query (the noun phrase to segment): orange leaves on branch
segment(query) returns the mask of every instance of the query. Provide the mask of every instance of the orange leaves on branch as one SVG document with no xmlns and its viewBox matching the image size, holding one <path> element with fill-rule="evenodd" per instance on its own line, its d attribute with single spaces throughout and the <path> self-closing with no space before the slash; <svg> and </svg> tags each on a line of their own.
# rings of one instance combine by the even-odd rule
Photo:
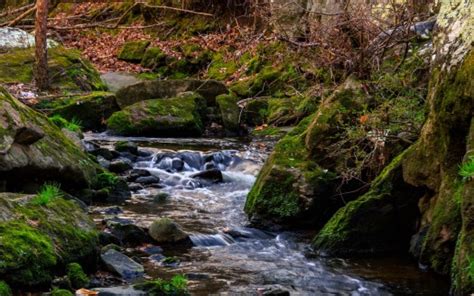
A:
<svg viewBox="0 0 474 296">
<path fill-rule="evenodd" d="M 361 116 L 360 116 L 359 120 L 360 124 L 366 124 L 369 119 L 369 115 L 363 115 Z"/>
</svg>

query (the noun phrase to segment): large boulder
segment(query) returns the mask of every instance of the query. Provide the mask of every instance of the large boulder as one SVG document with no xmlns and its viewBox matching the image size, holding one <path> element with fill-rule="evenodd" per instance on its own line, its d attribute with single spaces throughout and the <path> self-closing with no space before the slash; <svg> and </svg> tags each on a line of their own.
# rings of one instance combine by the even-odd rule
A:
<svg viewBox="0 0 474 296">
<path fill-rule="evenodd" d="M 7 190 L 28 192 L 35 189 L 46 181 L 60 182 L 68 189 L 88 187 L 95 179 L 97 166 L 83 151 L 64 135 L 60 129 L 53 124 L 44 116 L 24 105 L 14 98 L 4 89 L 0 87 L 0 177 L 4 182 Z"/>
<path fill-rule="evenodd" d="M 20 49 L 34 47 L 35 45 L 35 36 L 25 31 L 18 28 L 6 27 L 2 27 L 4 28 L 0 28 L 0 50 Z M 48 49 L 53 47 L 58 46 L 58 43 L 53 40 L 49 39 L 48 38 L 47 43 Z"/>
<path fill-rule="evenodd" d="M 113 94 L 105 92 L 94 92 L 90 94 L 82 96 L 72 97 L 60 100 L 55 100 L 49 104 L 53 109 L 50 114 L 55 115 L 57 114 L 70 121 L 78 121 L 80 125 L 83 129 L 98 131 L 104 129 L 106 120 L 115 112 L 120 110 L 116 102 L 116 98 Z M 48 104 L 42 104 L 37 107 L 49 107 Z"/>
<path fill-rule="evenodd" d="M 113 114 L 108 121 L 108 126 L 109 130 L 116 134 L 123 135 L 138 135 L 162 137 L 171 137 L 200 136 L 203 131 L 203 124 L 201 118 L 205 104 L 204 99 L 199 95 L 195 93 L 184 93 L 176 97 L 169 99 L 159 99 L 142 101 L 127 107 L 120 111 Z"/>
<path fill-rule="evenodd" d="M 54 273 L 58 268 L 72 262 L 94 263 L 95 254 L 97 249 L 98 239 L 94 224 L 76 202 L 63 199 L 59 197 L 50 200 L 44 205 L 37 204 L 35 195 L 26 195 L 11 193 L 0 193 L 0 254 L 1 258 L 0 271 L 0 277 L 13 286 L 24 288 L 48 283 L 54 278 Z"/>
<path fill-rule="evenodd" d="M 79 51 L 58 46 L 48 50 L 48 70 L 50 77 L 50 83 L 53 88 L 70 91 L 80 91 L 105 90 L 105 86 L 100 78 L 99 73 L 94 68 L 91 63 L 82 58 Z M 27 48 L 25 49 L 16 49 L 0 53 L 0 83 L 31 83 L 33 80 L 33 70 L 35 59 L 34 48 Z"/>
<path fill-rule="evenodd" d="M 134 75 L 133 74 L 117 72 L 107 72 L 109 73 L 102 74 L 101 77 L 102 80 L 105 84 L 110 92 L 114 92 L 114 93 L 121 89 L 140 82 L 142 81 Z"/>
<path fill-rule="evenodd" d="M 240 128 L 240 122 L 241 108 L 236 104 L 240 99 L 232 95 L 224 94 L 226 95 L 221 95 L 216 98 L 216 101 L 220 111 L 220 113 L 225 130 L 230 134 L 235 134 L 239 132 Z"/>
<path fill-rule="evenodd" d="M 185 79 L 181 80 L 154 80 L 141 82 L 122 89 L 117 92 L 117 102 L 120 107 L 123 108 L 141 101 L 147 100 L 169 98 L 175 97 L 179 94 L 185 92 L 196 92 L 205 98 L 208 105 L 215 105 L 215 98 L 219 95 L 228 93 L 228 91 L 225 85 L 220 82 L 212 80 L 202 80 Z"/>
</svg>

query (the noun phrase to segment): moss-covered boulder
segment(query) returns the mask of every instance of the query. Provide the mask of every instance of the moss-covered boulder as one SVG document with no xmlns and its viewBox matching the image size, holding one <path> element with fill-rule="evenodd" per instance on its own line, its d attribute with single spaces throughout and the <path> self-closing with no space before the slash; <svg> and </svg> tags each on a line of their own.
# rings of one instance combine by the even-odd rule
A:
<svg viewBox="0 0 474 296">
<path fill-rule="evenodd" d="M 202 115 L 205 109 L 205 99 L 197 93 L 187 92 L 170 99 L 159 99 L 142 101 L 127 107 L 120 111 L 113 114 L 108 120 L 108 127 L 111 132 L 121 135 L 139 135 L 161 137 L 175 137 L 200 136 L 203 131 Z"/>
<path fill-rule="evenodd" d="M 97 165 L 77 146 L 63 134 L 61 130 L 41 114 L 24 105 L 14 98 L 4 89 L 0 87 L 0 178 L 7 190 L 30 192 L 47 180 L 63 183 L 65 189 L 70 189 L 88 187 L 95 178 Z"/>
<path fill-rule="evenodd" d="M 136 63 L 140 63 L 143 58 L 145 54 L 146 50 L 150 44 L 150 41 L 132 41 L 130 42 L 126 42 L 122 47 L 118 55 L 118 59 L 126 61 Z"/>
<path fill-rule="evenodd" d="M 236 97 L 231 95 L 221 95 L 216 98 L 217 104 L 219 108 L 223 124 L 225 129 L 228 134 L 237 134 L 240 129 L 240 120 L 241 108 L 236 103 L 240 100 Z"/>
<path fill-rule="evenodd" d="M 310 225 L 319 224 L 328 219 L 330 214 L 335 211 L 335 204 L 332 199 L 328 198 L 332 195 L 334 174 L 319 167 L 316 163 L 309 159 L 304 143 L 304 138 L 308 124 L 312 121 L 312 117 L 307 117 L 297 127 L 280 140 L 259 174 L 255 183 L 248 195 L 245 206 L 245 211 L 255 223 L 275 223 L 288 226 L 300 225 Z"/>
<path fill-rule="evenodd" d="M 99 74 L 87 60 L 83 59 L 78 51 L 64 48 L 59 46 L 48 50 L 48 64 L 51 86 L 60 90 L 77 91 L 105 90 L 106 88 L 100 78 Z M 0 83 L 31 83 L 33 80 L 33 68 L 35 61 L 34 48 L 17 49 L 0 54 Z"/>
<path fill-rule="evenodd" d="M 242 121 L 251 126 L 258 126 L 263 124 L 267 122 L 268 109 L 269 105 L 268 100 L 264 99 L 256 99 L 250 101 L 246 103 L 242 111 Z"/>
<path fill-rule="evenodd" d="M 118 105 L 123 108 L 141 101 L 163 98 L 171 98 L 176 96 L 180 93 L 187 92 L 196 92 L 205 98 L 208 105 L 215 105 L 215 98 L 219 95 L 228 93 L 226 86 L 221 82 L 210 80 L 202 80 L 184 79 L 182 80 L 156 80 L 146 81 L 129 86 L 118 91 L 116 95 Z"/>
<path fill-rule="evenodd" d="M 334 215 L 325 225 L 314 240 L 313 244 L 317 252 L 338 256 L 369 254 L 407 250 L 411 235 L 416 226 L 419 211 L 417 205 L 418 199 L 423 195 L 424 191 L 416 188 L 404 182 L 401 163 L 405 152 L 394 159 L 391 163 L 372 184 L 371 189 L 367 193 L 338 210 Z"/>
<path fill-rule="evenodd" d="M 158 47 L 150 47 L 146 49 L 146 50 L 141 61 L 141 65 L 146 68 L 151 68 L 149 69 L 155 70 L 165 65 L 167 55 Z"/>
<path fill-rule="evenodd" d="M 83 129 L 96 131 L 103 130 L 106 125 L 106 120 L 115 112 L 120 110 L 116 102 L 116 98 L 114 94 L 105 92 L 94 92 L 88 95 L 67 98 L 65 99 L 57 99 L 47 104 L 41 104 L 36 107 L 43 108 L 52 108 L 49 115 L 59 115 L 70 121 L 77 120 Z"/>
<path fill-rule="evenodd" d="M 49 200 L 46 204 L 40 205 L 35 202 L 35 196 L 9 193 L 0 193 L 0 245 L 1 262 L 0 267 L 0 277 L 14 287 L 23 288 L 50 283 L 56 272 L 70 262 L 78 261 L 94 263 L 94 259 L 90 262 L 90 258 L 95 258 L 96 249 L 98 244 L 98 238 L 94 223 L 90 220 L 85 212 L 73 201 L 68 201 L 59 197 Z"/>
</svg>

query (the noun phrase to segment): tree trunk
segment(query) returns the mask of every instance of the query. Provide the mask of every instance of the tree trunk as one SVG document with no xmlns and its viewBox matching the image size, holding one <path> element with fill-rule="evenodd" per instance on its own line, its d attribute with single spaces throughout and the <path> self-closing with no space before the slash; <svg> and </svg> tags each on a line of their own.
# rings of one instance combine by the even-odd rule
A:
<svg viewBox="0 0 474 296">
<path fill-rule="evenodd" d="M 36 86 L 41 90 L 45 90 L 49 88 L 48 66 L 47 59 L 47 27 L 48 5 L 48 0 L 37 0 L 36 7 L 35 34 L 35 55 L 36 59 L 35 72 L 35 78 Z"/>
</svg>

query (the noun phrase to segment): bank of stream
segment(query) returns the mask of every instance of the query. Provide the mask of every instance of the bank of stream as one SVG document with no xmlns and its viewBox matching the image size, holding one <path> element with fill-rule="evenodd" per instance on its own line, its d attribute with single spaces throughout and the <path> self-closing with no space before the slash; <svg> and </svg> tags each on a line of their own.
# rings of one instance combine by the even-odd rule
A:
<svg viewBox="0 0 474 296">
<path fill-rule="evenodd" d="M 168 278 L 175 274 L 185 274 L 189 280 L 189 289 L 192 295 L 206 295 L 219 292 L 233 294 L 257 294 L 264 291 L 282 292 L 287 290 L 293 295 L 447 295 L 449 283 L 431 273 L 421 271 L 416 264 L 408 258 L 400 257 L 361 259 L 343 259 L 311 256 L 310 240 L 315 234 L 310 232 L 268 231 L 250 227 L 243 208 L 247 194 L 274 143 L 270 141 L 223 139 L 162 139 L 111 137 L 104 134 L 88 134 L 86 139 L 101 146 L 110 148 L 118 141 L 132 141 L 138 144 L 144 156 L 134 160 L 133 168 L 148 170 L 152 175 L 160 178 L 160 186 L 146 186 L 133 192 L 132 199 L 121 206 L 120 211 L 105 216 L 110 205 L 94 205 L 92 212 L 97 224 L 101 225 L 105 219 L 117 219 L 148 228 L 156 218 L 167 217 L 181 225 L 190 236 L 192 247 L 165 247 L 154 255 L 140 257 L 148 276 Z M 216 183 L 195 179 L 191 175 L 209 168 L 220 169 L 224 181 Z M 173 258 L 172 262 L 164 263 L 164 258 Z M 159 195 L 167 198 L 157 199 Z"/>
</svg>

